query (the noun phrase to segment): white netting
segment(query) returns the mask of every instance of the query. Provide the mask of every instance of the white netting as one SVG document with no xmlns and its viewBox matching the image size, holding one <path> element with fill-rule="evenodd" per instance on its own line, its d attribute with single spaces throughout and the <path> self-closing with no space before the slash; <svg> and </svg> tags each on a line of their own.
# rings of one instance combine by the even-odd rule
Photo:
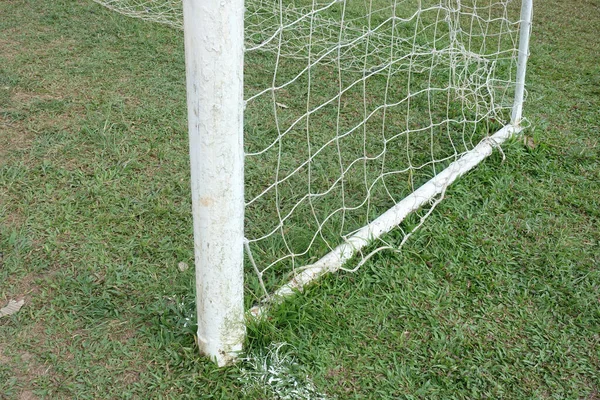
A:
<svg viewBox="0 0 600 400">
<path fill-rule="evenodd" d="M 462 155 L 508 122 L 514 94 L 520 3 L 503 0 L 246 0 L 245 72 L 246 229 L 249 269 L 256 269 L 256 278 L 247 280 L 252 293 L 270 292 L 299 268 L 314 262 Z M 182 27 L 181 2 L 168 0 L 94 0 L 124 14 Z"/>
</svg>

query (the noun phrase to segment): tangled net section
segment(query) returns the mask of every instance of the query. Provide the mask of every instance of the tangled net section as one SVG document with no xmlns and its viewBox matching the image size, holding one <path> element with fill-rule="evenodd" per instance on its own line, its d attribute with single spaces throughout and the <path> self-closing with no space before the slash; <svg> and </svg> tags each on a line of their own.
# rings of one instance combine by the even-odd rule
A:
<svg viewBox="0 0 600 400">
<path fill-rule="evenodd" d="M 267 295 L 294 275 L 326 254 L 456 160 L 509 122 L 514 98 L 518 50 L 520 1 L 502 0 L 247 0 L 245 16 L 245 178 L 248 291 L 257 298 Z M 179 0 L 93 0 L 119 13 L 182 28 L 182 9 Z M 396 243 L 400 242 L 430 211 L 424 210 L 399 228 Z"/>
</svg>

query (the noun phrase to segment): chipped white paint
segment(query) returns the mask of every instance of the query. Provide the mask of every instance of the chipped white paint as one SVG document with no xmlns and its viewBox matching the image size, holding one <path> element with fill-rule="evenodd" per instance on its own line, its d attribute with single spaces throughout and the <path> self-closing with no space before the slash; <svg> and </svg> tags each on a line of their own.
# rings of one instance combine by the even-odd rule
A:
<svg viewBox="0 0 600 400">
<path fill-rule="evenodd" d="M 266 389 L 271 393 L 269 398 L 285 400 L 327 400 L 326 395 L 318 391 L 309 376 L 304 372 L 304 368 L 297 361 L 291 352 L 296 349 L 285 343 L 273 343 L 265 349 L 260 349 L 242 359 L 241 373 L 238 379 L 244 384 L 242 391 L 247 392 L 255 388 Z"/>
<path fill-rule="evenodd" d="M 244 211 L 243 188 L 243 0 L 183 0 L 189 134 L 196 276 L 196 297 L 198 321 L 198 343 L 201 351 L 222 366 L 232 361 L 241 350 L 245 332 L 243 302 L 243 227 Z"/>
</svg>

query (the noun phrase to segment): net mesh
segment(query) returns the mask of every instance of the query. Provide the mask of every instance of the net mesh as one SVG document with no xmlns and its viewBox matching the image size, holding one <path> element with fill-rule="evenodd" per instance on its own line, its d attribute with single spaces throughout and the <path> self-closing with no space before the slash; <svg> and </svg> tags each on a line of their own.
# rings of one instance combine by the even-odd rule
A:
<svg viewBox="0 0 600 400">
<path fill-rule="evenodd" d="M 304 266 L 314 262 L 399 201 L 488 136 L 509 122 L 515 87 L 520 3 L 506 0 L 247 0 L 245 19 L 245 172 L 247 269 L 256 272 L 247 281 L 249 291 L 258 298 L 271 292 Z M 182 28 L 181 2 L 168 0 L 94 0 L 120 13 Z M 423 222 L 418 215 L 399 229 L 401 235 Z M 422 210 L 421 218 L 431 211 Z"/>
</svg>

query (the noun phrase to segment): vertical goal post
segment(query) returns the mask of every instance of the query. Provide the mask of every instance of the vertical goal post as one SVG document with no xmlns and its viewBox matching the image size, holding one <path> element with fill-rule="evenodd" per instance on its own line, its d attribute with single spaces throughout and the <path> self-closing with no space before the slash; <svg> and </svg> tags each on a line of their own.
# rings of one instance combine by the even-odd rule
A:
<svg viewBox="0 0 600 400">
<path fill-rule="evenodd" d="M 258 315 L 264 311 L 260 305 L 247 312 L 244 308 L 244 247 L 249 245 L 244 233 L 244 216 L 246 204 L 244 198 L 244 109 L 246 103 L 244 99 L 244 0 L 183 0 L 183 21 L 185 48 L 186 77 L 196 278 L 196 297 L 198 324 L 198 344 L 201 352 L 223 366 L 233 361 L 241 350 L 245 335 L 245 319 L 249 314 Z M 522 129 L 521 125 L 526 66 L 529 49 L 529 37 L 532 18 L 532 0 L 523 0 L 521 4 L 514 94 L 509 122 L 498 130 L 490 133 L 471 149 L 460 153 L 433 177 L 381 215 L 345 236 L 343 243 L 329 248 L 330 252 L 319 260 L 301 268 L 295 268 L 292 280 L 274 292 L 270 299 L 276 302 L 326 273 L 338 270 L 363 248 L 398 225 L 410 214 L 444 193 L 449 185 L 492 153 L 493 149 Z M 439 0 L 454 7 L 461 7 L 461 0 Z M 341 61 L 343 47 L 339 46 L 332 63 Z M 276 116 L 278 107 L 285 109 L 287 105 L 277 102 L 272 96 Z M 378 69 L 364 70 L 363 82 Z M 309 34 L 312 41 L 314 16 L 310 16 Z M 311 55 L 309 51 L 308 77 L 310 86 Z M 338 116 L 340 120 L 341 98 L 338 94 Z M 307 130 L 309 117 L 313 111 L 306 111 Z M 280 89 L 273 81 L 272 93 Z M 283 133 L 279 135 L 280 156 Z M 331 3 L 345 3 L 351 0 L 338 0 Z M 280 25 L 285 10 L 281 7 Z M 287 217 L 279 217 L 281 226 Z M 311 13 L 316 14 L 314 0 Z M 345 136 L 337 134 L 336 142 Z M 264 287 L 259 271 L 260 284 Z M 417 46 L 413 38 L 413 50 Z M 387 79 L 389 87 L 391 71 Z M 254 265 L 251 252 L 249 258 Z M 315 54 L 314 58 L 325 56 Z"/>
<path fill-rule="evenodd" d="M 525 91 L 525 81 L 527 65 L 527 61 L 529 56 L 529 45 L 533 11 L 533 0 L 523 0 L 521 7 L 520 18 L 520 25 L 517 69 L 516 88 L 514 101 L 511 116 L 511 125 L 519 127 L 521 126 L 522 113 Z"/>
<path fill-rule="evenodd" d="M 243 245 L 244 237 L 244 164 L 243 133 L 243 30 L 244 0 L 183 0 L 183 6 L 189 141 L 196 283 L 196 300 L 198 324 L 197 338 L 200 351 L 215 360 L 220 367 L 230 363 L 241 350 L 245 334 L 244 315 Z"/>
</svg>

